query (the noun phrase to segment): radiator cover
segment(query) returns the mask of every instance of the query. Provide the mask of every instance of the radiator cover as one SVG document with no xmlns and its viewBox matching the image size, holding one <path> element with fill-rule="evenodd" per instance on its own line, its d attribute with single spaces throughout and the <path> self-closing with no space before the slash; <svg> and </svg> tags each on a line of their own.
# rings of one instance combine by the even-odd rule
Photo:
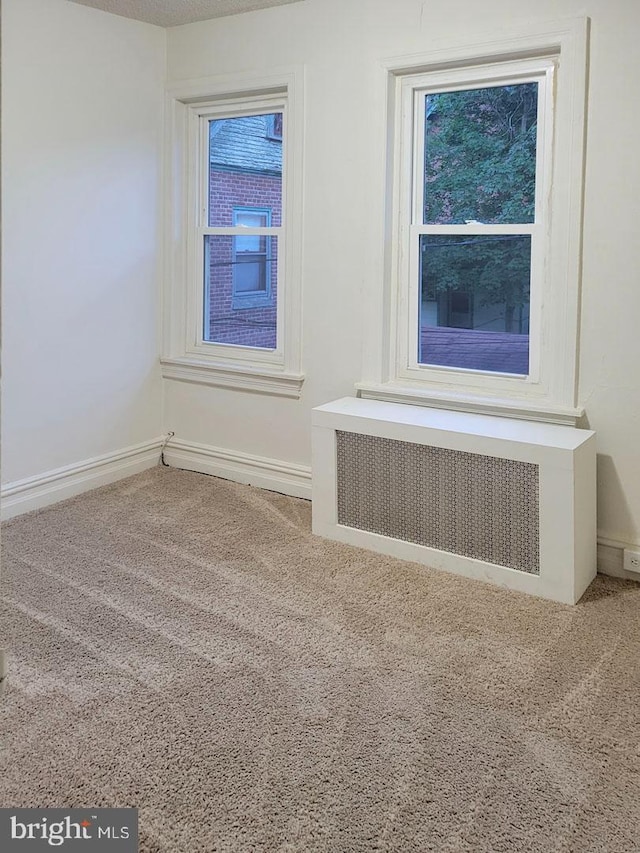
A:
<svg viewBox="0 0 640 853">
<path fill-rule="evenodd" d="M 430 547 L 539 575 L 538 466 L 534 464 L 349 432 L 336 431 L 337 455 L 337 511 L 339 524 Z"/>
<path fill-rule="evenodd" d="M 313 531 L 319 535 L 566 603 L 575 603 L 596 574 L 595 479 L 595 433 L 570 427 L 345 397 L 313 410 Z"/>
</svg>

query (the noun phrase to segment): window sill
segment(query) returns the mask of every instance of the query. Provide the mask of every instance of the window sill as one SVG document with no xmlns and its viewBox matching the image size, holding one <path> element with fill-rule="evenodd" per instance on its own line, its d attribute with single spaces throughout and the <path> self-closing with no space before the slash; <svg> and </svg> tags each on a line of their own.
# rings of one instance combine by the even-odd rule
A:
<svg viewBox="0 0 640 853">
<path fill-rule="evenodd" d="M 244 297 L 232 296 L 232 310 L 240 310 L 260 308 L 275 308 L 275 302 L 270 294 L 266 295 Z"/>
<path fill-rule="evenodd" d="M 356 383 L 355 387 L 359 397 L 366 399 L 387 401 L 467 412 L 564 425 L 576 427 L 580 419 L 584 414 L 584 409 L 561 406 L 544 402 L 476 396 L 468 394 L 413 388 L 394 384 Z"/>
<path fill-rule="evenodd" d="M 305 375 L 264 371 L 251 367 L 238 367 L 183 358 L 165 358 L 160 359 L 163 378 L 180 381 L 277 396 L 296 398 L 300 397 Z"/>
</svg>

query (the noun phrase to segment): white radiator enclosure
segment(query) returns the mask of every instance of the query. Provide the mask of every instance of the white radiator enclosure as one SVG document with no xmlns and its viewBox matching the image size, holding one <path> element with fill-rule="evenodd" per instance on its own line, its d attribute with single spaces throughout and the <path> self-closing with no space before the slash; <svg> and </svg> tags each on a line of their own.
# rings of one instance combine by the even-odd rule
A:
<svg viewBox="0 0 640 853">
<path fill-rule="evenodd" d="M 576 604 L 596 574 L 596 433 L 573 427 L 356 398 L 344 398 L 313 409 L 312 434 L 312 492 L 313 532 L 317 535 L 567 604 Z"/>
</svg>

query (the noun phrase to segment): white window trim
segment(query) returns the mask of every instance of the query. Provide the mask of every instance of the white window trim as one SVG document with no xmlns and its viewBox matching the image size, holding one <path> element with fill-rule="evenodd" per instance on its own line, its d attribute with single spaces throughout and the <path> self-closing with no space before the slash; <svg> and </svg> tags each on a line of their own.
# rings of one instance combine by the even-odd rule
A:
<svg viewBox="0 0 640 853">
<path fill-rule="evenodd" d="M 165 184 L 166 216 L 163 309 L 163 354 L 161 360 L 163 378 L 299 398 L 304 378 L 301 368 L 302 181 L 299 177 L 303 174 L 302 149 L 304 76 L 302 68 L 294 67 L 262 75 L 240 74 L 177 82 L 166 89 L 166 147 Z M 278 314 L 277 349 L 273 351 L 233 345 L 203 343 L 203 253 L 195 245 L 199 208 L 206 179 L 195 153 L 203 143 L 197 136 L 202 133 L 201 115 L 258 114 L 275 109 L 286 112 L 283 146 L 283 227 L 258 230 L 279 236 Z M 254 229 L 240 228 L 200 228 L 199 232 L 250 235 Z"/>
<path fill-rule="evenodd" d="M 387 207 L 385 218 L 385 257 L 380 259 L 384 285 L 368 312 L 362 381 L 355 386 L 361 397 L 399 401 L 574 424 L 584 412 L 577 402 L 577 367 L 586 94 L 588 19 L 580 18 L 512 32 L 501 38 L 434 50 L 428 55 L 397 57 L 382 64 L 380 89 L 386 96 L 386 128 L 380 132 L 387 142 L 384 154 Z M 409 226 L 401 218 L 412 206 L 406 195 L 411 182 L 406 169 L 412 158 L 400 148 L 402 122 L 413 121 L 403 108 L 403 88 L 412 85 L 412 80 L 428 74 L 436 90 L 445 80 L 455 88 L 460 82 L 488 80 L 520 65 L 523 74 L 549 66 L 558 64 L 554 85 L 553 152 L 549 151 L 551 180 L 547 189 L 553 220 L 545 222 L 544 238 L 546 243 L 545 284 L 541 293 L 532 295 L 532 336 L 543 342 L 539 353 L 534 345 L 531 376 L 523 377 L 419 366 L 409 353 L 418 325 L 408 298 L 408 259 L 401 229 Z M 408 327 L 415 319 L 416 331 Z M 548 133 L 545 146 L 551 145 Z"/>
</svg>

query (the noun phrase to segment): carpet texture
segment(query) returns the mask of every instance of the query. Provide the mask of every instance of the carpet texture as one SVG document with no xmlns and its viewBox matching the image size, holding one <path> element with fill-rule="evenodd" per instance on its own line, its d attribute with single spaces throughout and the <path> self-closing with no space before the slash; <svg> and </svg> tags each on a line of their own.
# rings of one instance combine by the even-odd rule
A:
<svg viewBox="0 0 640 853">
<path fill-rule="evenodd" d="M 10 679 L 1 704 L 0 804 L 6 806 L 139 806 L 142 851 L 149 853 L 350 851 L 545 851 L 639 851 L 640 843 L 640 585 L 599 576 L 577 607 L 557 605 L 311 536 L 310 503 L 193 473 L 158 468 L 6 524 L 3 532 L 2 639 L 9 648 Z"/>
</svg>

